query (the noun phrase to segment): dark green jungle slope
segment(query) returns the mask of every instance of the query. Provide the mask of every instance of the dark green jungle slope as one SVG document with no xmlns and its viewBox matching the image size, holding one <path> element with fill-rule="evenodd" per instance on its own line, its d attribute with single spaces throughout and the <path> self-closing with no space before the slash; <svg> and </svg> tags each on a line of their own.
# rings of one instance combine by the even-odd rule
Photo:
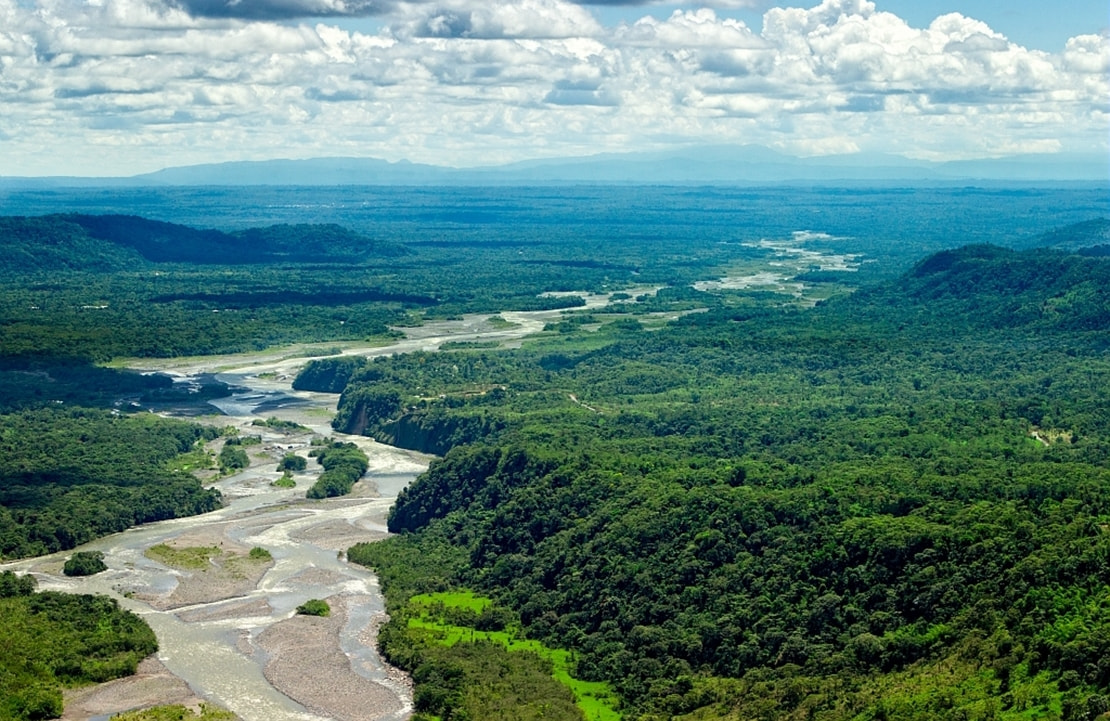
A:
<svg viewBox="0 0 1110 721">
<path fill-rule="evenodd" d="M 35 593 L 33 577 L 0 572 L 0 632 L 4 640 L 4 649 L 0 656 L 0 719 L 56 719 L 63 711 L 62 689 L 104 681 L 134 674 L 139 661 L 158 649 L 152 630 L 137 616 L 120 608 L 114 600 L 102 596 L 74 595 L 51 592 Z"/>
<path fill-rule="evenodd" d="M 396 243 L 376 241 L 336 225 L 284 224 L 229 233 L 195 228 L 128 215 L 61 214 L 35 217 L 0 217 L 0 248 L 3 252 L 5 270 L 24 272 L 38 270 L 54 271 L 65 268 L 85 270 L 122 270 L 142 261 L 154 263 L 187 263 L 205 265 L 234 265 L 285 262 L 355 262 L 371 257 L 387 257 L 404 255 L 410 252 Z"/>
<path fill-rule="evenodd" d="M 0 558 L 25 557 L 69 549 L 93 539 L 143 523 L 210 511 L 222 506 L 219 491 L 204 488 L 191 473 L 174 467 L 173 461 L 216 435 L 214 429 L 145 413 L 129 416 L 91 409 L 46 407 L 0 415 Z"/>
<path fill-rule="evenodd" d="M 223 505 L 218 491 L 203 488 L 189 470 L 209 464 L 203 444 L 217 437 L 214 429 L 145 412 L 149 405 L 195 402 L 230 392 L 222 383 L 192 389 L 176 385 L 168 376 L 149 375 L 94 366 L 87 359 L 34 354 L 0 355 L 0 560 L 66 550 L 99 537 L 143 523 L 210 511 Z"/>
<path fill-rule="evenodd" d="M 334 389 L 346 382 L 335 425 L 416 447 L 450 450 L 398 498 L 388 521 L 397 538 L 351 549 L 350 557 L 381 572 L 394 621 L 382 638 L 386 654 L 417 674 L 417 711 L 446 719 L 473 718 L 473 703 L 452 679 L 466 673 L 466 662 L 447 659 L 412 594 L 467 589 L 495 599 L 501 626 L 573 653 L 578 678 L 611 683 L 628 719 L 1095 719 L 1110 710 L 1110 263 L 1059 251 L 972 246 L 928 256 L 899 278 L 805 310 L 741 306 L 726 298 L 653 332 L 627 316 L 591 314 L 592 332 L 541 338 L 516 351 L 455 351 L 362 361 L 320 359 L 309 365 L 299 382 Z M 482 630 L 485 615 L 458 622 Z"/>
</svg>

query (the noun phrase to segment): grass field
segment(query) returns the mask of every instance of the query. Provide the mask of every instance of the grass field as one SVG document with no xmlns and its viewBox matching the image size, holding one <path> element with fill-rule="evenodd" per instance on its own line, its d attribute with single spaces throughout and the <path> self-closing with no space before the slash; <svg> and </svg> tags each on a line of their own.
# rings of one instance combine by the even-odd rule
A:
<svg viewBox="0 0 1110 721">
<path fill-rule="evenodd" d="M 589 682 L 574 678 L 571 672 L 574 665 L 573 655 L 569 651 L 547 647 L 538 641 L 519 638 L 516 630 L 494 631 L 481 631 L 474 628 L 447 623 L 444 619 L 444 612 L 450 609 L 468 611 L 476 615 L 492 605 L 492 600 L 467 592 L 442 592 L 413 596 L 408 603 L 423 610 L 419 616 L 409 619 L 409 627 L 423 629 L 440 644 L 449 646 L 462 642 L 486 641 L 498 644 L 513 652 L 530 652 L 550 661 L 553 667 L 553 677 L 571 690 L 587 721 L 620 721 L 621 716 L 616 709 L 617 699 L 607 683 Z"/>
</svg>

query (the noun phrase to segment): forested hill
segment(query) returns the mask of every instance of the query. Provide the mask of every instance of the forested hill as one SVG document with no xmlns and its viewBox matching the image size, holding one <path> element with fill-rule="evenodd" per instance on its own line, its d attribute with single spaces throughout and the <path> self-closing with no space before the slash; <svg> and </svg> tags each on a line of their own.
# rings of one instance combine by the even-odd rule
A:
<svg viewBox="0 0 1110 721">
<path fill-rule="evenodd" d="M 1051 247 L 1058 249 L 1078 251 L 1085 254 L 1102 246 L 1104 250 L 1106 245 L 1110 243 L 1110 218 L 1096 218 L 1055 229 L 1041 236 L 1039 245 Z"/>
<path fill-rule="evenodd" d="M 437 655 L 424 636 L 404 629 L 422 611 L 405 603 L 408 593 L 467 588 L 493 597 L 530 637 L 575 651 L 579 676 L 610 682 L 621 696 L 626 719 L 759 719 L 1055 719 L 1091 721 L 1110 709 L 1110 363 L 1105 354 L 1107 271 L 1104 261 L 1049 251 L 1021 253 L 972 246 L 931 256 L 896 281 L 802 311 L 749 306 L 725 293 L 708 312 L 688 315 L 655 332 L 593 311 L 594 332 L 545 338 L 514 352 L 463 351 L 377 359 L 363 368 L 311 369 L 322 383 L 349 377 L 337 421 L 360 416 L 385 433 L 403 421 L 454 446 L 398 498 L 389 525 L 402 536 L 351 550 L 351 557 L 381 570 L 396 623 L 384 637 L 388 655 L 413 669 Z M 447 718 L 467 703 L 437 676 L 417 673 L 418 709 Z"/>
<path fill-rule="evenodd" d="M 16 217 L 0 217 L 0 267 L 6 275 L 40 272 L 55 272 L 66 270 L 104 272 L 122 269 L 142 262 L 141 256 L 134 250 L 92 237 L 79 225 L 60 216 Z"/>
<path fill-rule="evenodd" d="M 177 459 L 191 452 L 203 458 L 202 444 L 216 437 L 214 429 L 148 414 L 130 416 L 79 408 L 50 407 L 0 414 L 0 559 L 24 557 L 68 549 L 88 541 L 139 524 L 211 511 L 222 505 L 219 490 L 203 488 L 192 474 L 180 469 Z"/>
<path fill-rule="evenodd" d="M 61 269 L 104 271 L 130 269 L 138 262 L 236 265 L 270 263 L 356 262 L 374 257 L 391 257 L 410 253 L 404 247 L 395 243 L 375 240 L 334 224 L 314 225 L 278 225 L 229 233 L 216 230 L 205 230 L 133 216 L 65 214 L 34 217 L 0 217 L 0 264 L 6 272 L 55 271 Z"/>
<path fill-rule="evenodd" d="M 983 328 L 1015 328 L 1095 331 L 1110 328 L 1110 262 L 1092 253 L 1083 255 L 1059 250 L 1040 249 L 1016 251 L 989 245 L 980 245 L 939 252 L 919 262 L 898 281 L 861 291 L 848 303 L 849 307 L 868 308 L 876 315 L 902 314 L 903 319 L 943 326 L 955 324 Z"/>
</svg>

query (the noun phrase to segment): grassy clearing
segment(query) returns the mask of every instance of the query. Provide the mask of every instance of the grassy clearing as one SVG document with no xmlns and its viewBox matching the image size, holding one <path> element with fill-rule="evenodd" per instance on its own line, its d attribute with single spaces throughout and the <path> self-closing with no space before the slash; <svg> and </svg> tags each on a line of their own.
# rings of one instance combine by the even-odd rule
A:
<svg viewBox="0 0 1110 721">
<path fill-rule="evenodd" d="M 185 570 L 221 573 L 232 579 L 245 579 L 257 574 L 259 567 L 274 563 L 272 556 L 266 549 L 256 547 L 246 554 L 227 551 L 216 546 L 200 547 L 174 548 L 165 544 L 157 544 L 144 552 L 147 557 L 169 566 Z"/>
<path fill-rule="evenodd" d="M 413 596 L 408 603 L 422 610 L 420 616 L 408 620 L 409 629 L 420 629 L 441 645 L 452 646 L 460 642 L 472 642 L 485 641 L 497 644 L 512 652 L 531 652 L 551 662 L 553 666 L 553 677 L 572 691 L 577 705 L 588 721 L 620 721 L 621 717 L 616 708 L 617 698 L 607 683 L 582 681 L 573 677 L 571 671 L 574 665 L 573 653 L 565 650 L 547 647 L 538 641 L 518 638 L 517 630 L 511 628 L 504 631 L 481 631 L 474 628 L 446 623 L 438 610 L 454 609 L 479 614 L 494 604 L 491 599 L 481 597 L 469 592 L 443 592 Z"/>
<path fill-rule="evenodd" d="M 269 565 L 273 563 L 272 555 L 264 549 L 256 547 L 247 555 L 229 554 L 218 560 L 224 572 L 233 578 L 238 579 L 248 578 L 255 574 L 260 566 Z"/>
<path fill-rule="evenodd" d="M 231 712 L 201 703 L 199 714 L 184 706 L 179 705 L 161 706 L 118 714 L 111 718 L 115 721 L 235 721 L 239 718 Z"/>
<path fill-rule="evenodd" d="M 212 452 L 199 442 L 196 447 L 186 453 L 177 456 L 166 463 L 166 467 L 172 471 L 178 471 L 193 472 L 201 470 L 211 470 L 216 467 Z"/>
<path fill-rule="evenodd" d="M 471 592 L 441 592 L 430 594 L 421 594 L 413 596 L 409 599 L 410 603 L 417 606 L 433 607 L 440 605 L 446 608 L 455 608 L 469 610 L 479 614 L 486 608 L 492 605 L 492 600 L 475 594 Z"/>
<path fill-rule="evenodd" d="M 223 552 L 218 546 L 174 548 L 165 544 L 158 544 L 146 550 L 145 555 L 151 559 L 172 567 L 191 570 L 197 570 L 209 567 L 213 559 L 221 556 Z"/>
</svg>

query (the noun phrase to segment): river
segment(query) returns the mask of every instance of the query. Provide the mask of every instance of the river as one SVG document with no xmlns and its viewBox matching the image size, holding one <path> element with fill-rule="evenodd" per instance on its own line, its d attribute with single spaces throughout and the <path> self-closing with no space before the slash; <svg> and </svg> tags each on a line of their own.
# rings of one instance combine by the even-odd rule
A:
<svg viewBox="0 0 1110 721">
<path fill-rule="evenodd" d="M 333 432 L 329 424 L 338 396 L 292 390 L 290 381 L 309 358 L 285 350 L 258 354 L 141 362 L 143 369 L 171 373 L 184 383 L 209 374 L 242 390 L 212 403 L 226 415 L 202 417 L 201 421 L 238 426 L 242 435 L 262 435 L 262 444 L 251 447 L 252 467 L 213 483 L 224 495 L 226 506 L 212 513 L 145 525 L 89 543 L 79 549 L 103 551 L 109 570 L 88 578 L 67 578 L 60 569 L 69 552 L 4 564 L 1 568 L 34 573 L 42 590 L 108 594 L 149 622 L 158 637 L 159 683 L 143 687 L 143 678 L 67 700 L 67 718 L 102 718 L 133 705 L 176 700 L 206 700 L 232 711 L 245 721 L 395 721 L 411 716 L 411 690 L 406 677 L 382 662 L 375 649 L 376 627 L 385 614 L 382 596 L 373 573 L 344 561 L 343 550 L 359 540 L 372 541 L 386 536 L 385 517 L 398 492 L 425 470 L 432 457 Z M 350 497 L 307 502 L 303 495 L 320 471 L 313 461 L 292 490 L 274 487 L 277 460 L 286 452 L 306 453 L 313 438 L 329 436 L 358 443 L 370 457 L 370 468 Z M 505 323 L 490 323 L 487 316 L 473 316 L 404 329 L 405 338 L 385 346 L 344 349 L 343 354 L 373 356 L 436 349 L 445 341 L 498 341 L 507 346 L 559 318 L 560 311 L 502 312 Z M 256 574 L 182 571 L 150 559 L 145 551 L 163 542 L 181 547 L 216 546 L 229 557 L 259 546 L 272 553 L 273 564 Z M 297 606 L 314 597 L 327 599 L 335 612 L 330 620 L 294 615 Z M 313 433 L 283 434 L 251 423 L 271 416 L 308 426 Z M 179 679 L 175 693 L 164 692 L 166 670 Z M 607 296 L 587 296 L 587 308 L 606 305 Z"/>
</svg>

